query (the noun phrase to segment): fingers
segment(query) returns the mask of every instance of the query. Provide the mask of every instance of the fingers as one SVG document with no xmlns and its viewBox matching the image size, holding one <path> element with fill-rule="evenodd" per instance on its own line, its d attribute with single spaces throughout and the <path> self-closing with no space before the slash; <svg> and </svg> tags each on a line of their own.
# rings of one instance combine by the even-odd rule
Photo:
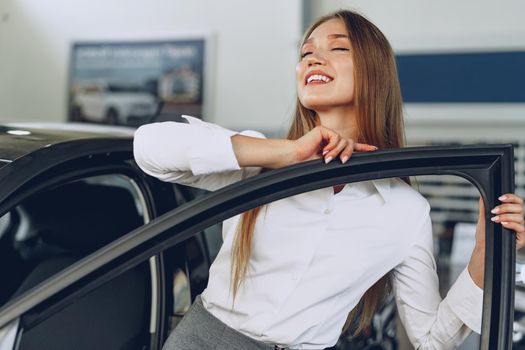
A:
<svg viewBox="0 0 525 350">
<path fill-rule="evenodd" d="M 350 139 L 341 139 L 337 145 L 330 153 L 334 157 L 339 156 L 339 157 L 344 164 L 350 157 L 353 152 L 353 141 Z"/>
<path fill-rule="evenodd" d="M 512 193 L 508 193 L 504 194 L 498 198 L 501 201 L 506 203 L 510 203 L 523 204 L 523 199 L 520 197 Z"/>
<path fill-rule="evenodd" d="M 516 235 L 516 248 L 519 249 L 525 246 L 525 220 L 524 216 L 525 212 L 523 205 L 523 199 L 520 197 L 512 193 L 507 193 L 497 198 L 504 203 L 493 208 L 491 212 L 496 215 L 490 219 L 493 221 L 500 224 L 507 229 L 515 231 Z"/>
<path fill-rule="evenodd" d="M 352 155 L 355 149 L 356 142 L 355 144 L 352 139 L 347 140 L 349 141 L 347 145 L 345 147 L 341 152 L 339 156 L 343 164 L 347 162 L 348 160 Z"/>
<path fill-rule="evenodd" d="M 506 229 L 515 231 L 517 235 L 518 234 L 522 234 L 525 233 L 525 227 L 523 224 L 519 224 L 515 222 L 511 221 L 507 221 L 509 222 L 503 222 L 501 223 Z"/>
<path fill-rule="evenodd" d="M 340 158 L 342 163 L 346 163 L 353 153 L 353 151 L 373 151 L 378 149 L 377 147 L 362 143 L 356 143 L 351 139 L 342 138 L 339 134 L 334 131 L 320 126 L 319 131 L 320 129 L 322 140 L 327 144 L 322 149 L 322 155 L 325 159 L 325 163 L 328 163 L 337 157 Z"/>
<path fill-rule="evenodd" d="M 378 150 L 378 147 L 372 145 L 361 143 L 355 143 L 354 145 L 354 149 L 355 151 L 364 152 Z"/>
<path fill-rule="evenodd" d="M 524 216 L 525 212 L 523 205 L 523 200 L 519 197 L 511 193 L 506 193 L 498 198 L 505 203 L 494 207 L 490 212 L 496 215 L 491 218 L 491 220 L 497 222 L 501 222 L 504 226 L 512 223 L 518 225 L 525 225 L 525 220 Z"/>
<path fill-rule="evenodd" d="M 345 139 L 342 139 L 338 134 L 336 139 L 334 136 L 334 139 L 338 141 L 328 145 L 327 146 L 323 152 L 325 159 L 325 163 L 329 163 L 331 160 L 335 159 L 346 146 L 349 142 Z"/>
<path fill-rule="evenodd" d="M 501 215 L 495 216 L 491 218 L 492 221 L 497 222 L 514 222 L 520 224 L 524 224 L 524 219 L 522 215 L 518 214 L 503 214 Z"/>
<path fill-rule="evenodd" d="M 491 211 L 491 213 L 495 214 L 504 213 L 523 213 L 523 205 L 517 204 L 504 204 L 494 207 Z"/>
<path fill-rule="evenodd" d="M 326 144 L 322 150 L 322 154 L 325 158 L 325 162 L 328 163 L 338 155 L 333 152 L 333 150 L 339 143 L 341 139 L 340 135 L 333 131 L 329 129 L 321 127 L 320 130 L 322 139 Z"/>
</svg>

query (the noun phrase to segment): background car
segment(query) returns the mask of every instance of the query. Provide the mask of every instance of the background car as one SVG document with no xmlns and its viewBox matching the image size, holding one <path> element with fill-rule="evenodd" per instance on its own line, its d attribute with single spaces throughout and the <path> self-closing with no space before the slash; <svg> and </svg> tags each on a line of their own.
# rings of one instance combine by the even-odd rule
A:
<svg viewBox="0 0 525 350">
<path fill-rule="evenodd" d="M 72 118 L 77 121 L 87 121 L 96 122 L 114 125 L 135 125 L 138 123 L 143 122 L 156 113 L 158 107 L 156 98 L 144 88 L 128 84 L 108 83 L 107 84 L 87 85 L 76 89 L 73 94 L 72 113 Z"/>
</svg>

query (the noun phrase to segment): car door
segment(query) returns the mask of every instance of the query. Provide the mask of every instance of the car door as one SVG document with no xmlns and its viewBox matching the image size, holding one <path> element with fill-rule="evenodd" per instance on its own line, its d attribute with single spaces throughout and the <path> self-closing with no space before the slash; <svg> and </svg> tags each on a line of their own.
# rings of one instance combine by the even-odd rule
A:
<svg viewBox="0 0 525 350">
<path fill-rule="evenodd" d="M 154 255 L 181 244 L 203 230 L 252 208 L 288 197 L 338 184 L 388 178 L 421 175 L 455 175 L 465 178 L 477 187 L 486 202 L 487 251 L 485 262 L 485 276 L 481 349 L 510 349 L 512 331 L 515 261 L 515 244 L 513 234 L 489 220 L 491 208 L 496 205 L 496 198 L 503 193 L 514 191 L 512 145 L 476 145 L 471 146 L 459 146 L 419 147 L 380 151 L 364 154 L 356 154 L 345 164 L 334 162 L 327 165 L 315 160 L 268 172 L 225 187 L 167 213 L 106 246 L 39 285 L 0 309 L 0 326 L 5 333 L 17 337 L 16 324 L 35 308 L 44 308 L 43 317 L 64 306 L 78 301 L 81 295 L 93 290 Z M 162 319 L 167 319 L 170 310 L 160 310 Z"/>
</svg>

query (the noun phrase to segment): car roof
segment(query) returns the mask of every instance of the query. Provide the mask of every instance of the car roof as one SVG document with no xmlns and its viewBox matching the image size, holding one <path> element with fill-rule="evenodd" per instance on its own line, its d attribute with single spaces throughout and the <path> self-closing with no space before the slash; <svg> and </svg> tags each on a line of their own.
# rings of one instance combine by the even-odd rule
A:
<svg viewBox="0 0 525 350">
<path fill-rule="evenodd" d="M 60 143 L 82 139 L 84 140 L 91 139 L 95 140 L 100 138 L 109 139 L 132 138 L 135 129 L 130 127 L 112 126 L 97 125 L 82 123 L 6 123 L 0 126 L 0 168 L 24 156 L 43 148 L 46 148 Z"/>
</svg>

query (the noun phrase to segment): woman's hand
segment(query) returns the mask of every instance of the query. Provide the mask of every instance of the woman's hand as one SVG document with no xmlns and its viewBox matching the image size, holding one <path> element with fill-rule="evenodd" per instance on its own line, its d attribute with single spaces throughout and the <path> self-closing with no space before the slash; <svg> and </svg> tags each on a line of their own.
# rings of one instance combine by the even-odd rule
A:
<svg viewBox="0 0 525 350">
<path fill-rule="evenodd" d="M 377 149 L 377 147 L 365 144 L 355 142 L 351 139 L 347 139 L 340 136 L 337 132 L 322 126 L 318 126 L 297 140 L 267 139 L 253 137 L 237 134 L 231 137 L 233 151 L 240 167 L 246 167 L 254 166 L 272 169 L 284 167 L 304 161 L 324 157 L 326 163 L 327 163 L 339 156 L 343 163 L 347 161 L 354 151 L 372 151 Z"/>
<path fill-rule="evenodd" d="M 511 193 L 507 193 L 497 198 L 503 203 L 495 207 L 490 211 L 495 215 L 490 219 L 498 224 L 503 225 L 506 229 L 513 230 L 516 235 L 516 248 L 517 250 L 525 246 L 525 228 L 523 199 Z M 485 248 L 485 219 L 484 212 L 485 212 L 483 199 L 480 196 L 479 203 L 479 212 L 476 230 L 476 244 L 469 263 L 468 268 L 470 274 L 476 284 L 483 289 L 484 264 Z"/>
<path fill-rule="evenodd" d="M 324 158 L 326 164 L 338 156 L 343 164 L 349 159 L 354 151 L 373 151 L 379 148 L 366 144 L 354 142 L 354 140 L 341 137 L 337 132 L 328 128 L 321 126 L 316 127 L 300 138 L 294 141 L 294 145 L 296 157 L 296 162 L 300 162 L 313 159 Z"/>
</svg>

